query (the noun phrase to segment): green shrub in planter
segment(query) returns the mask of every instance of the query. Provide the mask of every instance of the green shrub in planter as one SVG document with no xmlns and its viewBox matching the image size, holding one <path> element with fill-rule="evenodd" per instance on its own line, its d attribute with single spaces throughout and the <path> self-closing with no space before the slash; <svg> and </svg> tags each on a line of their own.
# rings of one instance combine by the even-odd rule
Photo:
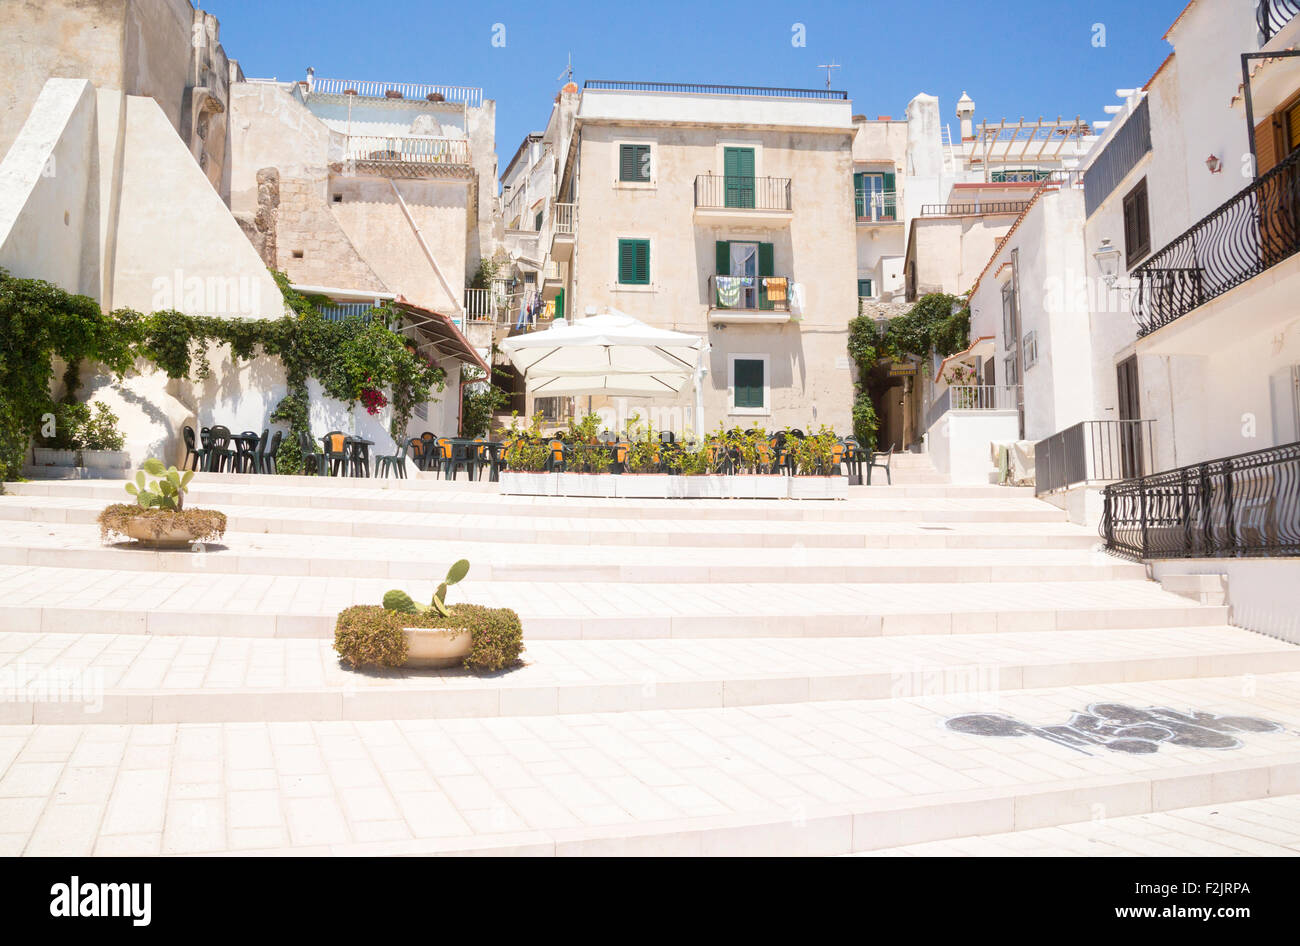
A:
<svg viewBox="0 0 1300 946">
<path fill-rule="evenodd" d="M 336 626 L 335 649 L 350 666 L 401 667 L 407 660 L 407 642 L 402 628 L 465 629 L 471 633 L 471 650 L 463 662 L 467 669 L 483 672 L 494 672 L 517 664 L 524 649 L 521 621 L 515 611 L 458 603 L 449 608 L 449 615 L 444 616 L 431 609 L 410 613 L 388 610 L 379 606 L 355 606 L 340 612 Z"/>
<path fill-rule="evenodd" d="M 397 667 L 406 663 L 408 646 L 403 627 L 413 622 L 413 617 L 376 606 L 355 606 L 340 612 L 336 625 L 334 648 L 341 658 L 355 668 L 366 666 Z"/>
</svg>

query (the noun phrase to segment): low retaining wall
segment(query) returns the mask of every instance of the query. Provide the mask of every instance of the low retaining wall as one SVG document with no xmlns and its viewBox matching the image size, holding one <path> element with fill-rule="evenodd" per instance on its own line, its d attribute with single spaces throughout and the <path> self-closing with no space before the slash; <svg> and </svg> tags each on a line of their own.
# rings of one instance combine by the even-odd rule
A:
<svg viewBox="0 0 1300 946">
<path fill-rule="evenodd" d="M 721 475 L 693 476 L 621 474 L 531 473 L 506 471 L 500 474 L 500 490 L 502 494 L 518 495 L 605 498 L 717 499 L 726 498 L 753 499 L 816 499 L 825 500 L 848 499 L 848 478 L 841 476 Z"/>
</svg>

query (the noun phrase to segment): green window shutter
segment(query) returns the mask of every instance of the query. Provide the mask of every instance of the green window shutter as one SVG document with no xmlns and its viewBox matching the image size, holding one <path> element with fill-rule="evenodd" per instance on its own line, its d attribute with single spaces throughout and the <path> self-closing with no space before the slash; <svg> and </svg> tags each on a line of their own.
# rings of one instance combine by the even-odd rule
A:
<svg viewBox="0 0 1300 946">
<path fill-rule="evenodd" d="M 734 363 L 733 371 L 734 381 L 734 407 L 739 408 L 756 408 L 760 409 L 764 407 L 763 398 L 764 392 L 763 361 L 755 359 L 737 359 Z"/>
<path fill-rule="evenodd" d="M 753 148 L 725 148 L 724 153 L 724 205 L 730 208 L 753 208 L 755 204 L 755 182 L 754 178 L 755 154 Z"/>
<path fill-rule="evenodd" d="M 543 218 L 543 211 L 539 211 L 535 217 L 535 231 L 540 232 L 542 228 Z"/>
<path fill-rule="evenodd" d="M 630 285 L 648 285 L 650 281 L 649 274 L 649 240 L 631 239 L 633 240 L 618 240 L 618 283 Z"/>
<path fill-rule="evenodd" d="M 555 302 L 555 309 L 554 314 L 555 318 L 563 318 L 565 313 L 565 290 L 559 289 Z"/>
<path fill-rule="evenodd" d="M 647 182 L 651 180 L 650 169 L 650 145 L 620 145 L 619 166 L 619 180 L 625 182 Z"/>
<path fill-rule="evenodd" d="M 758 243 L 758 272 L 760 279 L 759 294 L 759 309 L 764 310 L 772 310 L 774 305 L 768 298 L 767 289 L 761 284 L 761 277 L 768 277 L 776 275 L 774 271 L 774 248 L 772 243 Z M 787 286 L 787 294 L 789 290 Z"/>
<path fill-rule="evenodd" d="M 872 279 L 858 279 L 858 293 L 859 297 L 868 297 L 872 296 Z"/>
<path fill-rule="evenodd" d="M 883 186 L 884 190 L 883 205 L 883 218 L 893 220 L 896 216 L 896 175 L 893 173 L 885 173 L 883 176 Z"/>
<path fill-rule="evenodd" d="M 858 219 L 862 219 L 867 216 L 866 207 L 866 192 L 865 173 L 854 173 L 854 199 L 855 215 Z"/>
<path fill-rule="evenodd" d="M 730 275 L 730 241 L 717 241 L 715 244 L 715 275 L 727 276 Z"/>
</svg>

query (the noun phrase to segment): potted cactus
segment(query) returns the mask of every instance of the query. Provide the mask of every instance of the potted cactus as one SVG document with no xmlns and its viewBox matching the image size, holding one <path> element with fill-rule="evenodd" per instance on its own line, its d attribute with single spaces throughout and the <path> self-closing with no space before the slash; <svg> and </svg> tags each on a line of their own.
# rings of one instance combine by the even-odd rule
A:
<svg viewBox="0 0 1300 946">
<path fill-rule="evenodd" d="M 221 539 L 227 524 L 226 516 L 217 510 L 185 509 L 185 497 L 195 474 L 189 471 L 183 472 L 174 467 L 165 467 L 157 458 L 149 458 L 133 479 L 125 484 L 125 491 L 136 500 L 133 504 L 116 504 L 103 509 L 98 518 L 102 537 L 106 540 L 113 534 L 124 535 L 142 545 L 159 548 L 182 548 L 198 541 Z"/>
<path fill-rule="evenodd" d="M 428 605 L 419 605 L 403 590 L 391 590 L 385 593 L 382 606 L 354 606 L 341 612 L 336 625 L 335 650 L 346 663 L 355 668 L 364 666 L 428 668 L 448 668 L 460 665 L 476 671 L 498 671 L 516 664 L 523 649 L 521 621 L 513 610 L 488 608 L 469 604 L 447 605 L 448 589 L 465 578 L 471 566 L 466 559 L 452 565 Z"/>
</svg>

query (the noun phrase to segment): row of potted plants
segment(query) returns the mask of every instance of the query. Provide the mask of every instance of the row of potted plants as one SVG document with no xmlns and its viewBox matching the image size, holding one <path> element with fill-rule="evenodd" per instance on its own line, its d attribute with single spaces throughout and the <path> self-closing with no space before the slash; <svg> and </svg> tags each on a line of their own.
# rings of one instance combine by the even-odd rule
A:
<svg viewBox="0 0 1300 946">
<path fill-rule="evenodd" d="M 93 405 L 63 401 L 55 404 L 39 431 L 33 451 L 34 465 L 38 467 L 78 467 L 125 470 L 129 465 L 129 456 L 123 449 L 126 439 L 118 427 L 119 419 L 104 401 L 95 401 Z"/>
</svg>

